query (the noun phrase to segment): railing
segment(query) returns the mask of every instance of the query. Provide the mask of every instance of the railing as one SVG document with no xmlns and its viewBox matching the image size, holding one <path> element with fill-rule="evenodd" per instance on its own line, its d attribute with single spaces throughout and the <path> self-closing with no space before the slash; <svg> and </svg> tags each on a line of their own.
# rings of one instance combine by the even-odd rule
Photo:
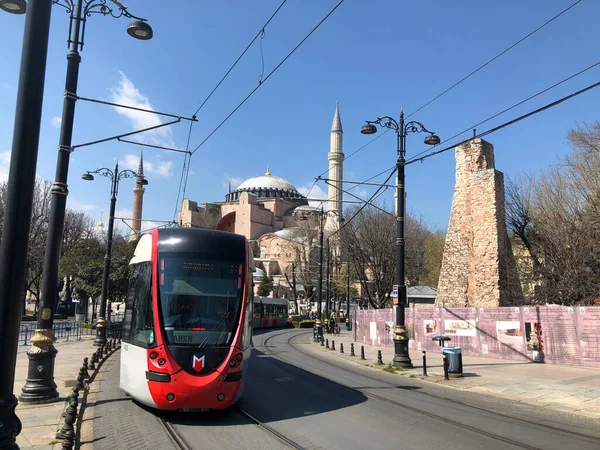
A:
<svg viewBox="0 0 600 450">
<path fill-rule="evenodd" d="M 82 340 L 83 327 L 81 322 L 58 322 L 53 324 L 53 330 L 56 338 L 62 340 Z M 31 345 L 30 341 L 35 332 L 36 324 L 20 324 L 19 340 L 18 341 L 20 345 L 25 346 Z"/>
</svg>

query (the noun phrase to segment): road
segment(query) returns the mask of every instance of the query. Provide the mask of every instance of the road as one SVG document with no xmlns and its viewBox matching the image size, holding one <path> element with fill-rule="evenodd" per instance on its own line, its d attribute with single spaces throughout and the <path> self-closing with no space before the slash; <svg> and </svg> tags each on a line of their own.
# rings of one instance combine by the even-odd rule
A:
<svg viewBox="0 0 600 450">
<path fill-rule="evenodd" d="M 308 449 L 359 449 L 380 448 L 427 449 L 554 449 L 575 448 L 582 450 L 600 448 L 600 426 L 580 421 L 572 415 L 537 410 L 529 406 L 502 403 L 493 398 L 440 388 L 430 383 L 360 367 L 337 358 L 329 358 L 308 341 L 312 330 L 286 329 L 255 333 L 254 352 L 247 389 L 237 408 L 225 412 L 206 414 L 170 414 L 167 418 L 190 448 L 255 449 L 303 448 Z M 287 444 L 272 433 L 277 433 L 287 439 Z M 256 420 L 269 429 L 257 426 Z"/>
</svg>

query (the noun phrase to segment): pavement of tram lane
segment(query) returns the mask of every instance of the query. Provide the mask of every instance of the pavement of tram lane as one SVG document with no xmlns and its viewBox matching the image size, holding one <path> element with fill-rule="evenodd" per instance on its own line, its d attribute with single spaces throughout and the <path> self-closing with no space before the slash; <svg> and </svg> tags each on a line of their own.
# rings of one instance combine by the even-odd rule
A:
<svg viewBox="0 0 600 450">
<path fill-rule="evenodd" d="M 449 388 L 484 394 L 540 407 L 549 410 L 571 413 L 593 420 L 600 420 L 600 368 L 555 364 L 543 364 L 531 362 L 467 356 L 463 355 L 463 369 L 464 377 L 444 380 L 441 349 L 436 352 L 427 352 L 427 377 L 423 376 L 421 351 L 411 351 L 411 357 L 414 368 L 396 372 L 398 376 L 417 378 Z M 376 370 L 390 370 L 389 364 L 393 360 L 394 348 L 372 345 L 366 342 L 354 342 L 353 332 L 342 330 L 340 335 L 324 334 L 330 345 L 335 341 L 335 351 L 313 342 L 311 337 L 312 348 L 331 358 L 340 358 Z M 377 365 L 377 351 L 381 349 L 383 365 Z M 361 346 L 364 346 L 365 360 L 360 359 Z M 355 356 L 350 356 L 351 344 L 354 344 Z M 340 343 L 344 348 L 344 354 L 340 353 Z"/>
<path fill-rule="evenodd" d="M 55 361 L 54 378 L 59 396 L 58 401 L 45 404 L 27 404 L 19 401 L 16 409 L 16 413 L 22 424 L 22 430 L 16 440 L 21 450 L 48 450 L 61 447 L 56 438 L 57 428 L 61 420 L 61 415 L 65 407 L 65 401 L 75 382 L 84 357 L 90 357 L 96 349 L 93 345 L 94 336 L 85 336 L 80 340 L 72 339 L 59 341 L 54 344 L 58 351 Z M 15 370 L 14 396 L 19 397 L 22 388 L 26 382 L 29 362 L 26 352 L 32 347 L 19 345 Z"/>
<path fill-rule="evenodd" d="M 82 418 L 79 443 L 81 450 L 126 450 L 135 448 L 144 449 L 176 450 L 178 448 L 168 436 L 158 418 L 150 411 L 134 403 L 119 389 L 120 349 L 111 355 L 102 365 L 92 383 L 90 383 L 88 395 Z"/>
</svg>

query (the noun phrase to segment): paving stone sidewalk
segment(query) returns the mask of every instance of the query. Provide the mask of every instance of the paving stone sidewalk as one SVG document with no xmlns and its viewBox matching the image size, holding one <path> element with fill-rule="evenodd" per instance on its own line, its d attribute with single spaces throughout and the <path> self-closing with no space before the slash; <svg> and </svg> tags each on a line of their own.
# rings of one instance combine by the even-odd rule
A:
<svg viewBox="0 0 600 450">
<path fill-rule="evenodd" d="M 103 364 L 94 380 L 91 384 L 83 414 L 80 439 L 80 450 L 119 450 L 142 449 L 176 450 L 177 448 L 164 429 L 159 419 L 154 413 L 134 402 L 119 389 L 120 350 L 116 350 Z"/>
<path fill-rule="evenodd" d="M 19 402 L 15 412 L 22 423 L 22 430 L 16 440 L 21 450 L 49 450 L 53 448 L 61 448 L 61 444 L 55 437 L 64 407 L 66 398 L 75 382 L 84 357 L 90 357 L 96 348 L 93 344 L 94 336 L 85 336 L 79 341 L 72 339 L 55 343 L 58 353 L 56 357 L 54 374 L 59 396 L 58 401 L 45 404 L 27 404 Z M 14 394 L 18 398 L 26 381 L 28 368 L 28 361 L 27 352 L 30 346 L 20 346 L 18 351 L 15 375 Z"/>
<path fill-rule="evenodd" d="M 447 380 L 443 379 L 441 348 L 436 352 L 427 351 L 427 378 L 422 375 L 422 352 L 413 350 L 411 354 L 412 362 L 415 367 L 398 373 L 403 376 L 421 379 L 451 388 L 477 392 L 534 405 L 548 409 L 577 414 L 590 418 L 600 420 L 600 368 L 554 364 L 545 364 L 523 361 L 517 361 L 467 356 L 463 355 L 463 369 L 464 377 Z M 331 357 L 341 358 L 379 370 L 385 369 L 393 359 L 394 352 L 392 347 L 375 346 L 360 342 L 354 342 L 352 332 L 343 330 L 339 336 L 325 335 L 331 345 L 335 341 L 335 351 L 314 343 L 315 347 Z M 383 366 L 377 365 L 377 350 L 382 352 Z M 356 357 L 350 357 L 351 342 L 354 344 Z M 361 346 L 364 346 L 365 360 L 360 359 Z M 344 345 L 344 354 L 340 354 L 340 344 Z"/>
</svg>

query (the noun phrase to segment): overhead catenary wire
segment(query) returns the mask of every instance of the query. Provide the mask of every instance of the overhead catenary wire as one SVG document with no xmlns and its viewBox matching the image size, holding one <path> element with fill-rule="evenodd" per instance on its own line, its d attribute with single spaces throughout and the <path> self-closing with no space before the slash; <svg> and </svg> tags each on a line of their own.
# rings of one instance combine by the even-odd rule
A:
<svg viewBox="0 0 600 450">
<path fill-rule="evenodd" d="M 265 29 L 283 6 L 287 0 L 283 0 L 279 6 L 250 42 L 244 50 L 239 56 L 220 80 L 210 93 L 201 104 L 198 108 L 194 114 L 195 117 L 198 113 L 207 102 L 212 96 L 229 74 L 250 48 L 255 41 L 261 36 L 264 36 Z M 264 70 L 264 60 L 263 62 L 263 72 Z"/>
<path fill-rule="evenodd" d="M 523 120 L 553 107 L 590 90 L 599 86 L 600 86 L 600 81 L 559 99 L 542 107 L 521 116 L 478 134 L 471 138 L 462 141 L 440 150 L 435 151 L 423 156 L 414 157 L 406 161 L 405 165 L 411 164 L 418 161 L 422 161 L 426 159 L 449 150 L 475 139 L 483 137 Z"/>
<path fill-rule="evenodd" d="M 287 60 L 316 30 L 332 15 L 345 0 L 340 0 L 337 4 L 292 50 L 278 64 L 273 70 L 269 72 L 262 82 L 257 85 L 234 109 L 197 147 L 192 151 L 192 155 L 213 136 L 237 111 L 259 88 L 265 84 L 265 83 Z"/>
<path fill-rule="evenodd" d="M 511 110 L 543 94 L 576 77 L 600 65 L 600 61 L 597 62 L 558 82 L 544 89 L 493 115 L 463 130 L 444 140 L 434 147 L 437 147 L 471 130 L 475 129 L 479 126 Z M 411 157 L 412 158 L 416 158 L 421 155 L 428 152 L 428 148 Z"/>
<path fill-rule="evenodd" d="M 463 144 L 475 139 L 483 137 L 493 133 L 546 110 L 558 105 L 568 100 L 599 86 L 600 86 L 600 81 L 559 99 L 542 107 L 495 127 L 478 134 L 473 137 L 454 144 L 443 149 L 432 152 L 427 155 L 409 159 L 405 162 L 405 166 L 431 157 L 455 148 L 455 147 Z M 377 195 L 383 186 L 381 186 L 371 197 L 367 202 L 357 210 L 351 218 L 346 220 L 340 228 L 330 235 L 331 236 L 338 233 L 354 219 L 366 206 L 370 204 Z M 392 175 L 397 171 L 395 166 L 394 170 L 389 174 L 388 178 L 384 181 L 383 185 L 387 184 Z"/>
<path fill-rule="evenodd" d="M 500 57 L 530 37 L 561 16 L 581 2 L 583 0 L 578 0 L 554 16 L 522 38 L 474 70 L 457 82 L 452 85 L 436 96 L 406 116 L 407 118 L 413 115 L 438 99 L 454 88 L 456 87 Z"/>
<path fill-rule="evenodd" d="M 578 0 L 534 30 L 482 65 L 470 73 L 441 93 L 406 116 L 408 118 L 427 106 L 460 84 L 504 54 L 555 20 L 582 1 L 583 0 Z M 391 130 L 387 129 L 381 134 L 350 154 L 346 159 L 347 160 L 385 134 Z M 475 127 L 472 127 L 454 136 L 443 141 L 442 143 L 446 142 L 453 138 Z M 322 175 L 327 172 L 327 170 L 320 174 Z M 485 121 L 478 124 L 479 125 L 486 122 Z"/>
<path fill-rule="evenodd" d="M 179 185 L 177 197 L 175 204 L 174 215 L 173 220 L 176 220 L 179 206 L 180 194 L 184 199 L 185 195 L 185 190 L 187 183 L 187 179 L 189 171 L 189 166 L 191 163 L 191 159 L 192 155 L 189 151 L 189 146 L 191 138 L 193 121 L 190 125 L 187 138 L 186 145 L 186 151 L 182 168 L 182 172 Z M 182 193 L 182 183 L 184 183 L 184 173 L 185 175 L 185 182 Z M 186 161 L 187 163 L 187 172 L 186 169 Z"/>
</svg>

